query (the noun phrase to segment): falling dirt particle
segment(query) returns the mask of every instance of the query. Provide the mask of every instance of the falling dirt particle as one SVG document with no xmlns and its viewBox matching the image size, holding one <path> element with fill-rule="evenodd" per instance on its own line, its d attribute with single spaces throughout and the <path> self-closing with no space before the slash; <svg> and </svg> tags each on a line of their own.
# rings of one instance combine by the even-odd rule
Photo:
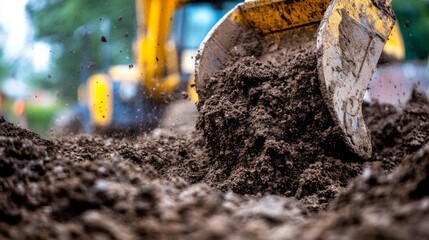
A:
<svg viewBox="0 0 429 240">
<path fill-rule="evenodd" d="M 188 153 L 187 149 L 183 148 L 180 148 L 178 154 L 178 155 L 182 157 L 186 157 L 188 154 Z"/>
<path fill-rule="evenodd" d="M 103 35 L 102 37 L 101 35 L 101 42 L 107 42 L 107 38 Z"/>
<path fill-rule="evenodd" d="M 122 21 L 123 17 L 121 15 L 118 19 L 118 21 Z"/>
<path fill-rule="evenodd" d="M 157 63 L 159 60 L 159 58 L 157 56 L 156 59 Z"/>
<path fill-rule="evenodd" d="M 190 87 L 193 88 L 197 85 L 194 83 L 195 84 L 191 84 Z"/>
<path fill-rule="evenodd" d="M 410 22 L 411 21 L 407 20 L 405 22 L 405 27 L 408 28 L 410 27 Z"/>
<path fill-rule="evenodd" d="M 188 93 L 186 91 L 182 91 L 181 94 L 183 98 L 183 99 L 187 99 L 188 97 Z"/>
<path fill-rule="evenodd" d="M 96 64 L 93 62 L 88 62 L 87 67 L 88 70 L 93 70 Z"/>
<path fill-rule="evenodd" d="M 134 67 L 133 64 L 129 64 L 129 69 L 130 69 Z"/>
<path fill-rule="evenodd" d="M 48 78 L 49 79 L 53 78 L 52 77 L 49 73 Z"/>
<path fill-rule="evenodd" d="M 129 36 L 129 32 L 125 32 L 124 35 L 125 38 L 128 38 Z"/>
</svg>

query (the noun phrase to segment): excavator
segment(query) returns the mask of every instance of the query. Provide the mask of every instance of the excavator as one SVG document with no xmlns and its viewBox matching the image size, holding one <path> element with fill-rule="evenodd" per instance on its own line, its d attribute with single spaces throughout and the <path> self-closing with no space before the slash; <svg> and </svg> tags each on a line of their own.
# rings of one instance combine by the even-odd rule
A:
<svg viewBox="0 0 429 240">
<path fill-rule="evenodd" d="M 92 75 L 80 89 L 78 98 L 83 102 L 84 109 L 81 108 L 80 114 L 73 114 L 80 116 L 80 128 L 87 132 L 97 132 L 113 134 L 131 133 L 135 134 L 152 129 L 157 126 L 163 116 L 164 110 L 173 96 L 181 95 L 181 90 L 186 90 L 186 84 L 193 75 L 194 69 L 194 57 L 197 53 L 199 45 L 212 26 L 226 13 L 240 1 L 213 1 L 149 0 L 136 0 L 136 39 L 134 43 L 134 63 L 130 65 L 111 66 L 107 72 Z M 195 100 L 195 91 L 188 95 Z"/>
<path fill-rule="evenodd" d="M 194 103 L 197 98 L 196 92 L 188 83 L 193 81 L 196 55 L 201 42 L 212 27 L 231 9 L 241 1 L 237 0 L 212 1 L 206 0 L 136 0 L 136 37 L 133 47 L 134 62 L 129 65 L 120 65 L 110 66 L 106 72 L 97 73 L 84 80 L 78 89 L 78 104 L 66 109 L 58 114 L 52 126 L 52 133 L 56 135 L 64 135 L 76 133 L 98 133 L 121 136 L 134 135 L 151 130 L 159 124 L 171 99 L 182 98 L 182 93 L 189 89 L 189 97 Z"/>
<path fill-rule="evenodd" d="M 231 59 L 229 53 L 243 33 L 250 30 L 262 40 L 275 44 L 284 39 L 295 39 L 284 47 L 292 50 L 313 45 L 318 57 L 318 73 L 325 102 L 336 125 L 341 129 L 343 140 L 352 152 L 366 159 L 371 155 L 371 144 L 369 132 L 363 120 L 361 107 L 364 95 L 372 75 L 378 64 L 381 54 L 399 59 L 403 53 L 398 46 L 400 35 L 399 31 L 391 31 L 395 26 L 395 17 L 389 0 L 253 0 L 241 2 L 233 1 L 137 0 L 137 39 L 134 46 L 136 63 L 132 66 L 112 66 L 108 72 L 94 75 L 89 78 L 84 96 L 89 111 L 91 128 L 108 130 L 117 129 L 150 129 L 156 126 L 162 117 L 164 107 L 178 87 L 190 78 L 188 88 L 190 98 L 194 101 L 199 100 L 194 88 L 203 89 L 207 80 L 227 62 Z M 307 37 L 292 38 L 299 33 Z M 194 68 L 194 60 L 196 68 L 195 76 L 191 73 Z M 200 47 L 197 54 L 198 46 L 202 40 Z"/>
</svg>

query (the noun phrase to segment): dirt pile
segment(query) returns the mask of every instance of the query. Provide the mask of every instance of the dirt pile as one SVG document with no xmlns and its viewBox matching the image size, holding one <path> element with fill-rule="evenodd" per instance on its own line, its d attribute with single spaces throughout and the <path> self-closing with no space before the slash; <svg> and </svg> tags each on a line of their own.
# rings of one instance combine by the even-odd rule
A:
<svg viewBox="0 0 429 240">
<path fill-rule="evenodd" d="M 271 52 L 266 53 L 257 47 L 262 44 L 251 44 L 258 40 L 248 41 L 248 45 L 238 44 L 233 60 L 210 78 L 205 80 L 204 86 L 198 91 L 202 93 L 198 107 L 200 114 L 197 121 L 197 127 L 202 134 L 211 163 L 204 181 L 215 187 L 225 191 L 231 189 L 236 193 L 256 195 L 267 193 L 299 198 L 313 212 L 325 207 L 347 185 L 349 181 L 360 173 L 365 165 L 377 161 L 382 162 L 381 167 L 387 171 L 397 164 L 405 154 L 415 151 L 429 140 L 428 127 L 428 108 L 417 107 L 426 104 L 426 100 L 416 98 L 407 105 L 404 111 L 399 111 L 390 106 L 384 105 L 366 106 L 365 115 L 373 136 L 374 156 L 369 160 L 360 159 L 351 154 L 340 140 L 339 130 L 335 126 L 322 97 L 317 71 L 317 57 L 313 48 L 294 50 L 296 54 L 290 54 L 291 50 L 277 46 L 270 46 Z"/>
<path fill-rule="evenodd" d="M 387 104 L 379 105 L 381 104 L 364 104 L 363 111 L 366 122 L 371 132 L 372 138 L 372 144 L 374 153 L 371 162 L 381 162 L 383 169 L 389 170 L 398 164 L 404 156 L 414 153 L 425 145 L 429 140 L 429 102 L 426 96 L 422 94 L 418 91 L 414 90 L 410 99 L 405 106 L 399 109 Z"/>
<path fill-rule="evenodd" d="M 262 190 L 254 195 L 242 196 L 230 191 L 218 191 L 219 180 L 211 181 L 211 172 L 219 168 L 206 154 L 201 140 L 195 136 L 160 136 L 146 135 L 132 141 L 88 136 L 77 136 L 49 141 L 0 120 L 0 238 L 26 239 L 31 238 L 56 239 L 61 237 L 80 239 L 135 239 L 142 238 L 165 239 L 206 239 L 210 238 L 263 239 L 294 235 L 311 238 L 310 232 L 323 236 L 335 230 L 338 235 L 346 234 L 339 229 L 349 230 L 356 234 L 351 236 L 362 236 L 372 229 L 366 215 L 371 216 L 371 212 L 358 213 L 360 207 L 371 210 L 371 205 L 380 206 L 380 216 L 395 217 L 384 229 L 389 229 L 400 223 L 404 225 L 396 231 L 421 230 L 425 226 L 416 224 L 418 220 L 425 220 L 426 182 L 426 167 L 422 165 L 425 154 L 407 157 L 404 166 L 395 171 L 405 173 L 395 178 L 400 181 L 390 186 L 392 177 L 383 176 L 383 171 L 395 166 L 403 156 L 410 156 L 428 141 L 429 112 L 427 100 L 415 94 L 414 99 L 401 110 L 385 105 L 365 105 L 366 118 L 372 133 L 375 152 L 374 158 L 368 162 L 346 162 L 333 158 L 327 164 L 315 163 L 311 169 L 324 169 L 317 171 L 306 170 L 309 179 L 301 185 L 320 188 L 316 195 L 298 200 L 281 196 L 267 195 L 268 191 Z M 349 178 L 343 178 L 344 165 L 356 167 L 354 175 L 358 175 L 365 166 L 364 175 L 336 200 L 333 210 L 326 211 L 328 222 L 322 217 L 314 219 L 311 212 L 326 207 L 348 183 Z M 332 195 L 324 199 L 325 189 L 332 191 Z M 361 223 L 354 222 L 355 216 L 361 217 Z M 400 211 L 406 213 L 398 218 L 395 214 Z M 411 206 L 405 210 L 400 206 Z M 401 189 L 421 189 L 414 191 Z M 380 167 L 374 170 L 374 165 Z"/>
<path fill-rule="evenodd" d="M 0 238 L 27 239 L 31 238 L 52 239 L 64 238 L 69 239 L 136 239 L 140 238 L 161 239 L 171 238 L 190 239 L 215 238 L 231 236 L 246 238 L 255 238 L 272 227 L 287 222 L 294 224 L 303 222 L 308 213 L 297 201 L 274 196 L 266 196 L 260 199 L 245 199 L 231 192 L 218 192 L 203 184 L 191 185 L 174 173 L 184 158 L 192 158 L 196 161 L 200 150 L 187 147 L 190 139 L 175 137 L 162 137 L 144 136 L 133 143 L 123 140 L 111 139 L 83 136 L 52 141 L 44 141 L 27 131 L 12 126 L 1 119 L 0 132 L 12 136 L 20 134 L 25 137 L 1 137 L 0 156 L 0 233 Z M 58 150 L 54 152 L 46 152 L 45 147 L 54 144 Z"/>
<path fill-rule="evenodd" d="M 429 239 L 429 145 L 427 145 L 414 155 L 406 157 L 401 164 L 389 175 L 383 174 L 378 167 L 365 168 L 363 175 L 354 180 L 348 189 L 335 201 L 331 212 L 322 215 L 296 228 L 291 229 L 289 225 L 277 230 L 277 237 L 284 239 L 335 239 L 339 238 L 346 239 Z"/>
<path fill-rule="evenodd" d="M 403 157 L 414 153 L 429 142 L 429 101 L 416 90 L 410 100 L 403 108 L 398 109 L 390 105 L 370 104 L 365 103 L 363 107 L 365 119 L 371 132 L 374 152 L 372 158 L 365 161 L 346 154 L 342 155 L 338 152 L 331 152 L 329 142 L 325 145 L 321 142 L 314 143 L 310 137 L 306 143 L 301 140 L 300 144 L 310 148 L 305 151 L 296 151 L 294 155 L 269 155 L 273 144 L 278 149 L 286 152 L 291 149 L 301 147 L 285 141 L 274 142 L 273 135 L 268 135 L 272 140 L 264 145 L 265 151 L 260 149 L 259 158 L 256 154 L 252 156 L 246 155 L 245 151 L 239 151 L 240 145 L 234 145 L 235 149 L 229 148 L 230 159 L 220 151 L 218 156 L 210 156 L 209 160 L 192 162 L 196 164 L 190 170 L 187 164 L 177 173 L 192 183 L 199 179 L 213 187 L 222 190 L 232 190 L 241 194 L 250 193 L 257 196 L 271 193 L 298 198 L 313 213 L 327 208 L 330 203 L 348 184 L 354 177 L 360 174 L 365 167 L 372 165 L 379 165 L 381 170 L 388 173 L 401 161 Z M 251 123 L 247 122 L 245 124 L 229 125 L 225 126 L 232 128 L 236 126 L 243 131 L 250 129 Z M 215 114 L 222 114 L 223 108 L 219 104 L 216 108 Z M 225 147 L 225 140 L 212 143 Z M 322 134 L 322 139 L 332 133 L 328 127 L 327 134 Z M 229 137 L 239 137 L 240 130 L 236 132 Z M 199 177 L 192 179 L 186 178 L 188 174 Z M 282 168 L 284 163 L 288 163 L 289 168 Z M 280 181 L 275 177 L 282 178 L 285 182 Z M 298 186 L 289 185 L 292 182 Z M 209 149 L 214 152 L 217 148 Z M 252 118 L 247 121 L 256 121 Z M 247 136 L 251 139 L 255 136 Z M 266 181 L 259 180 L 258 177 Z M 218 132 L 214 134 L 222 134 Z M 203 155 L 201 159 L 205 159 Z"/>
<path fill-rule="evenodd" d="M 209 85 L 214 94 L 199 103 L 200 114 L 197 127 L 203 130 L 207 148 L 214 165 L 206 177 L 208 181 L 219 184 L 222 189 L 229 189 L 242 194 L 254 194 L 265 192 L 302 197 L 326 190 L 325 196 L 335 195 L 335 186 L 329 187 L 326 181 L 331 181 L 328 176 L 320 178 L 321 172 L 329 171 L 336 159 L 325 157 L 339 151 L 333 122 L 323 101 L 316 72 L 316 58 L 314 54 L 302 53 L 285 63 L 285 66 L 277 67 L 272 64 L 265 64 L 253 57 L 244 57 L 212 78 Z M 339 171 L 333 181 L 346 183 L 348 179 L 356 175 L 359 171 L 358 164 L 351 163 L 342 168 L 348 168 L 341 177 Z M 317 175 L 317 184 L 312 178 Z"/>
<path fill-rule="evenodd" d="M 46 140 L 28 131 L 19 128 L 0 119 L 0 238 L 26 239 L 30 238 L 53 239 L 137 239 L 141 238 L 162 239 L 280 239 L 284 238 L 303 239 L 338 237 L 342 236 L 360 238 L 394 237 L 407 239 L 410 233 L 422 238 L 427 237 L 428 187 L 428 171 L 429 147 L 419 150 L 429 142 L 429 101 L 415 91 L 410 101 L 401 109 L 376 103 L 363 105 L 365 119 L 372 134 L 373 156 L 366 160 L 357 158 L 348 152 L 339 139 L 339 134 L 323 102 L 316 73 L 316 56 L 306 49 L 297 49 L 296 54 L 276 50 L 274 54 L 262 55 L 257 43 L 250 42 L 236 50 L 238 55 L 231 63 L 207 82 L 207 87 L 214 94 L 203 94 L 199 106 L 200 116 L 197 122 L 198 132 L 192 135 L 165 135 L 149 134 L 131 140 L 88 136 L 73 136 L 65 138 Z M 391 175 L 387 175 L 402 161 L 406 159 Z M 349 183 L 358 176 L 351 186 L 345 190 Z"/>
</svg>

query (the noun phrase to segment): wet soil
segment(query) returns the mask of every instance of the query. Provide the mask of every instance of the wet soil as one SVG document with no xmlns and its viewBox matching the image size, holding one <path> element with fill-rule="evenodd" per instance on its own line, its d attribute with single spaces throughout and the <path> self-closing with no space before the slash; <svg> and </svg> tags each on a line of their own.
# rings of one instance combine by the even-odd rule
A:
<svg viewBox="0 0 429 240">
<path fill-rule="evenodd" d="M 218 166 L 204 148 L 205 140 L 197 135 L 145 135 L 133 141 L 89 136 L 78 136 L 60 139 L 44 140 L 35 134 L 0 120 L 0 238 L 27 239 L 37 238 L 46 239 L 134 239 L 141 238 L 164 239 L 199 239 L 220 238 L 241 239 L 290 238 L 313 239 L 319 236 L 323 238 L 344 236 L 352 238 L 370 237 L 374 239 L 382 236 L 397 239 L 407 239 L 411 234 L 422 239 L 429 236 L 426 225 L 429 208 L 428 175 L 429 147 L 425 146 L 429 137 L 429 104 L 425 98 L 416 93 L 411 101 L 401 110 L 388 105 L 364 104 L 365 116 L 373 137 L 374 157 L 369 161 L 348 162 L 338 159 L 325 157 L 323 162 L 310 164 L 298 183 L 301 192 L 314 193 L 311 197 L 288 198 L 288 194 L 270 195 L 271 189 L 263 189 L 250 195 L 244 195 L 225 188 L 226 184 L 208 177 Z M 323 198 L 329 190 L 333 196 Z M 352 185 L 345 189 L 350 180 Z M 321 213 L 313 214 L 318 209 Z"/>
<path fill-rule="evenodd" d="M 267 44 L 255 37 L 247 37 L 230 52 L 230 59 L 225 66 L 197 87 L 200 97 L 198 105 L 199 114 L 197 122 L 211 164 L 203 180 L 213 187 L 223 191 L 230 190 L 243 195 L 258 195 L 268 193 L 297 198 L 312 212 L 324 210 L 343 188 L 369 164 L 380 163 L 383 170 L 388 171 L 397 164 L 404 155 L 416 150 L 427 142 L 428 125 L 413 120 L 423 115 L 427 120 L 426 109 L 414 108 L 413 103 L 423 101 L 416 95 L 402 112 L 390 106 L 380 105 L 365 108 L 366 120 L 372 133 L 374 153 L 370 159 L 362 159 L 349 152 L 341 138 L 340 131 L 333 121 L 320 90 L 321 86 L 318 76 L 315 46 L 308 44 L 307 48 L 295 47 L 281 41 L 272 46 Z M 308 31 L 308 38 L 313 39 L 314 32 Z M 391 118 L 387 122 L 380 121 L 384 116 Z M 307 39 L 305 34 L 298 39 Z"/>
<path fill-rule="evenodd" d="M 253 56 L 242 58 L 207 81 L 207 87 L 212 94 L 207 98 L 202 98 L 199 103 L 200 114 L 196 126 L 203 130 L 204 141 L 210 158 L 214 159 L 213 166 L 205 178 L 223 190 L 230 189 L 241 194 L 255 194 L 265 192 L 300 198 L 310 197 L 315 194 L 324 195 L 316 197 L 328 200 L 336 194 L 337 189 L 347 184 L 347 180 L 355 176 L 359 173 L 362 160 L 346 153 L 346 149 L 339 140 L 339 130 L 336 129 L 322 98 L 316 71 L 317 62 L 314 54 L 303 51 L 292 58 L 280 54 L 285 61 L 278 65 L 270 62 L 265 63 Z M 339 154 L 346 161 L 339 161 Z M 316 176 L 323 173 L 324 177 Z"/>
<path fill-rule="evenodd" d="M 364 169 L 363 174 L 353 181 L 348 188 L 334 202 L 330 211 L 319 216 L 294 229 L 286 225 L 277 229 L 277 235 L 284 239 L 330 239 L 334 238 L 349 239 L 428 239 L 429 235 L 429 145 L 426 145 L 415 154 L 404 158 L 401 164 L 390 174 L 385 175 L 377 165 Z"/>
<path fill-rule="evenodd" d="M 211 94 L 203 93 L 198 108 L 197 130 L 191 133 L 158 131 L 131 140 L 82 135 L 47 140 L 0 119 L 0 238 L 13 239 L 285 239 L 375 239 L 384 238 L 391 239 L 429 238 L 427 215 L 429 208 L 429 100 L 415 90 L 410 101 L 400 109 L 390 105 L 374 103 L 363 105 L 365 119 L 372 136 L 373 156 L 369 159 L 361 159 L 348 152 L 341 141 L 327 109 L 323 104 L 316 72 L 316 56 L 301 48 L 291 55 L 281 51 L 271 55 L 262 55 L 256 44 L 250 43 L 237 51 L 237 58 L 205 83 Z"/>
<path fill-rule="evenodd" d="M 267 196 L 256 199 L 244 198 L 232 192 L 219 192 L 202 183 L 191 184 L 188 182 L 198 182 L 197 162 L 207 160 L 202 148 L 192 136 L 159 136 L 147 135 L 133 141 L 87 136 L 79 136 L 47 141 L 30 132 L 16 127 L 0 119 L 0 133 L 5 136 L 0 137 L 0 238 L 15 239 L 134 239 L 142 238 L 159 239 L 193 239 L 229 237 L 254 238 L 254 233 L 260 229 L 268 229 L 283 222 L 298 223 L 303 221 L 308 212 L 298 201 L 277 196 Z M 48 147 L 53 147 L 54 151 L 47 151 Z"/>
</svg>

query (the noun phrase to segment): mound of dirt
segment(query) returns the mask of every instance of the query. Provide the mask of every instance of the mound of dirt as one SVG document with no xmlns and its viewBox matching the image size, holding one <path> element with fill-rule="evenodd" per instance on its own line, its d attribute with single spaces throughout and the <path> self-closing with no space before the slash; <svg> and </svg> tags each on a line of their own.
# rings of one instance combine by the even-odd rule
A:
<svg viewBox="0 0 429 240">
<path fill-rule="evenodd" d="M 246 45 L 239 42 L 232 53 L 233 57 L 223 68 L 198 87 L 201 98 L 198 107 L 200 114 L 197 121 L 197 128 L 203 137 L 205 147 L 211 160 L 204 181 L 223 191 L 232 190 L 237 193 L 254 195 L 269 193 L 298 198 L 314 212 L 324 208 L 348 184 L 350 180 L 360 174 L 364 166 L 373 162 L 380 162 L 383 169 L 388 171 L 398 163 L 404 155 L 417 150 L 429 140 L 428 125 L 429 110 L 426 99 L 415 97 L 402 111 L 387 105 L 364 106 L 366 119 L 373 137 L 374 153 L 371 159 L 361 159 L 348 152 L 340 137 L 340 130 L 336 128 L 321 93 L 317 70 L 317 57 L 313 45 L 305 49 L 288 49 L 280 46 L 263 46 L 263 43 L 253 44 L 256 40 L 245 39 Z M 254 47 L 260 45 L 270 49 L 270 53 Z M 293 50 L 297 53 L 289 54 Z"/>
<path fill-rule="evenodd" d="M 276 238 L 281 239 L 405 239 L 429 239 L 429 145 L 427 145 L 414 155 L 406 157 L 401 164 L 390 174 L 386 175 L 376 167 L 366 168 L 362 176 L 358 177 L 350 186 L 334 203 L 332 211 L 307 222 L 296 228 L 285 226 L 276 230 Z"/>
<path fill-rule="evenodd" d="M 347 179 L 355 176 L 359 171 L 359 163 L 337 163 L 333 156 L 342 151 L 337 141 L 339 137 L 327 108 L 323 103 L 316 71 L 316 58 L 314 54 L 303 53 L 288 61 L 281 68 L 269 63 L 264 64 L 254 57 L 244 57 L 212 78 L 208 85 L 213 94 L 207 99 L 200 101 L 199 108 L 200 113 L 197 128 L 202 130 L 209 156 L 214 160 L 209 172 L 205 179 L 224 190 L 230 189 L 241 194 L 255 194 L 263 192 L 273 193 L 289 196 L 305 197 L 324 190 L 327 197 L 335 195 L 335 186 L 329 186 L 328 182 L 333 181 L 347 184 Z M 335 165 L 334 173 L 321 176 L 322 172 L 326 172 Z M 329 175 L 335 175 L 333 180 Z"/>
<path fill-rule="evenodd" d="M 0 130 L 1 137 L 3 137 L 11 139 L 26 139 L 31 141 L 37 145 L 39 146 L 43 146 L 43 147 L 47 152 L 52 153 L 56 150 L 55 144 L 51 141 L 44 139 L 37 134 L 36 133 L 19 128 L 12 124 L 8 122 L 2 117 L 0 115 L 0 126 L 1 132 Z"/>
<path fill-rule="evenodd" d="M 366 122 L 371 132 L 372 138 L 372 144 L 374 153 L 371 161 L 382 163 L 382 169 L 389 170 L 398 164 L 404 156 L 414 153 L 428 143 L 429 127 L 429 102 L 426 96 L 415 89 L 412 93 L 411 98 L 403 108 L 399 109 L 387 104 L 381 105 L 380 104 L 364 105 L 363 110 Z"/>
<path fill-rule="evenodd" d="M 420 231 L 424 234 L 427 194 L 425 157 L 425 151 L 411 157 L 428 139 L 429 105 L 426 99 L 415 93 L 413 100 L 402 109 L 396 109 L 391 106 L 375 104 L 364 106 L 366 118 L 373 135 L 374 158 L 367 162 L 347 162 L 333 157 L 327 158 L 328 163 L 317 161 L 304 170 L 300 177 L 301 189 L 315 189 L 314 194 L 299 199 L 287 198 L 287 194 L 270 195 L 268 189 L 262 189 L 254 194 L 246 196 L 222 189 L 234 189 L 209 176 L 220 166 L 207 155 L 202 139 L 195 135 L 143 136 L 134 140 L 81 136 L 50 140 L 44 140 L 35 134 L 0 120 L 0 238 L 13 239 L 39 238 L 44 239 L 70 238 L 79 239 L 136 239 L 140 238 L 163 239 L 212 239 L 225 238 L 248 239 L 262 239 L 293 236 L 310 239 L 314 236 L 328 236 L 333 230 L 336 237 L 347 233 L 356 238 L 380 232 L 387 235 L 396 225 L 405 224 L 395 230 L 404 232 L 395 236 L 407 236 L 407 231 Z M 359 175 L 362 169 L 369 169 L 345 192 L 335 202 L 332 209 L 315 218 L 313 212 L 327 208 L 353 176 L 344 177 L 342 170 L 356 168 L 352 175 Z M 390 219 L 385 228 L 381 225 L 371 226 L 372 216 Z M 399 162 L 403 155 L 406 161 L 393 174 L 385 177 L 383 171 L 388 171 Z M 372 204 L 380 206 L 379 215 L 372 215 Z M 367 209 L 361 214 L 360 208 Z"/>
<path fill-rule="evenodd" d="M 10 136 L 24 136 L 18 138 L 0 136 L 0 238 L 13 239 L 137 239 L 141 238 L 158 239 L 214 239 L 234 236 L 248 238 L 262 237 L 262 233 L 275 226 L 288 222 L 293 225 L 303 222 L 308 214 L 307 210 L 295 200 L 276 196 L 267 196 L 257 199 L 245 199 L 231 192 L 218 192 L 203 184 L 191 185 L 174 173 L 189 168 L 188 174 L 194 169 L 192 161 L 197 161 L 202 151 L 198 148 L 193 148 L 192 141 L 186 137 L 166 137 L 142 136 L 139 140 L 132 141 L 85 136 L 78 136 L 51 141 L 43 140 L 30 132 L 2 122 L 0 126 L 0 133 Z M 53 144 L 59 149 L 55 152 L 49 152 L 44 149 Z M 186 175 L 191 181 L 194 176 Z"/>
</svg>

